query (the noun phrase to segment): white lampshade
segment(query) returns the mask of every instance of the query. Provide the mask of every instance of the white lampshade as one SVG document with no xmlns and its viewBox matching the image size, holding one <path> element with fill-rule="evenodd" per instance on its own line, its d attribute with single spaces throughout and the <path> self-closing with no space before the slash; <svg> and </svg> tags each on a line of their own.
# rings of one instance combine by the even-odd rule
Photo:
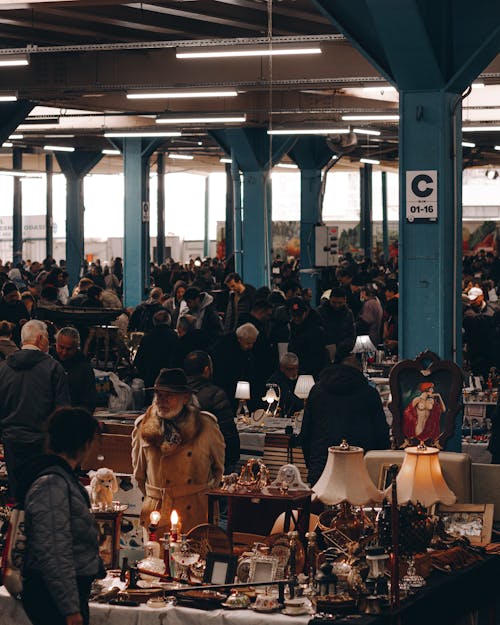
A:
<svg viewBox="0 0 500 625">
<path fill-rule="evenodd" d="M 299 375 L 295 386 L 294 393 L 297 397 L 304 400 L 308 398 L 310 391 L 315 384 L 314 377 L 311 375 Z"/>
<path fill-rule="evenodd" d="M 368 473 L 364 463 L 364 451 L 361 447 L 349 446 L 343 442 L 340 446 L 333 446 L 328 448 L 328 456 L 326 465 L 321 476 L 312 489 L 320 500 L 327 505 L 334 505 L 344 502 L 359 506 L 382 501 L 384 496 L 374 485 Z"/>
<path fill-rule="evenodd" d="M 417 447 L 409 447 L 405 449 L 405 457 L 396 479 L 398 504 L 405 504 L 410 502 L 414 504 L 419 503 L 427 507 L 439 502 L 449 506 L 456 502 L 456 497 L 444 480 L 439 459 L 439 449 L 421 445 Z M 390 486 L 385 493 L 390 498 Z"/>
<path fill-rule="evenodd" d="M 271 404 L 279 400 L 279 398 L 275 391 L 274 387 L 269 387 L 266 392 L 265 396 L 262 399 L 268 403 Z"/>
<path fill-rule="evenodd" d="M 250 383 L 247 381 L 238 381 L 235 393 L 235 398 L 238 399 L 246 400 L 250 399 Z"/>
<path fill-rule="evenodd" d="M 357 336 L 355 344 L 352 353 L 368 353 L 377 351 L 370 338 L 368 335 L 361 335 Z"/>
</svg>

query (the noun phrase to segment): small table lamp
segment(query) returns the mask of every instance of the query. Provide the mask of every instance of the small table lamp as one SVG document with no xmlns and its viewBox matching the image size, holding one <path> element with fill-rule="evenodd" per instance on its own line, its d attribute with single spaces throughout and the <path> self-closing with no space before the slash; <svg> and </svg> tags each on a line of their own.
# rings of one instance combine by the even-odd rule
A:
<svg viewBox="0 0 500 625">
<path fill-rule="evenodd" d="M 367 353 L 376 353 L 376 348 L 368 335 L 361 335 L 357 336 L 355 344 L 352 353 L 361 353 L 362 359 L 363 372 L 366 377 L 367 373 Z"/>
<path fill-rule="evenodd" d="M 235 394 L 235 398 L 239 400 L 237 411 L 237 417 L 242 417 L 242 419 L 245 423 L 249 423 L 249 412 L 246 400 L 250 399 L 251 396 L 250 391 L 250 383 L 247 381 L 238 381 L 237 384 Z"/>
<path fill-rule="evenodd" d="M 299 375 L 295 386 L 294 393 L 297 397 L 306 401 L 312 388 L 315 384 L 314 376 L 310 375 Z"/>
<path fill-rule="evenodd" d="M 268 404 L 265 412 L 265 416 L 270 416 L 271 414 L 275 416 L 278 410 L 281 393 L 279 385 L 269 384 L 268 383 L 266 392 L 264 397 L 261 399 Z M 271 406 L 275 404 L 274 408 L 275 409 L 271 410 Z"/>
<path fill-rule="evenodd" d="M 398 505 L 402 505 L 411 502 L 415 504 L 419 503 L 428 508 L 438 502 L 450 505 L 456 503 L 456 497 L 444 480 L 439 459 L 439 450 L 422 443 L 415 447 L 406 447 L 405 452 L 405 458 L 396 478 L 397 496 Z M 385 493 L 390 499 L 390 487 Z"/>
<path fill-rule="evenodd" d="M 361 506 L 383 501 L 384 494 L 376 488 L 368 474 L 364 461 L 364 450 L 360 447 L 350 446 L 343 440 L 341 445 L 329 447 L 327 461 L 322 474 L 312 489 L 320 500 L 327 505 L 333 505 L 342 504 L 342 508 L 339 514 L 332 520 L 332 526 L 341 530 L 352 538 L 358 538 L 362 527 L 362 521 L 350 512 L 348 505 Z"/>
</svg>

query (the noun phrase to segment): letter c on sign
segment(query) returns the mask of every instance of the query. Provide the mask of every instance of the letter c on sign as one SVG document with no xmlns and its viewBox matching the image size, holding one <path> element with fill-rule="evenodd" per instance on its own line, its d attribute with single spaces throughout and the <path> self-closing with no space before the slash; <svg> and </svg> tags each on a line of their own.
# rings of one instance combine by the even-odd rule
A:
<svg viewBox="0 0 500 625">
<path fill-rule="evenodd" d="M 433 192 L 433 188 L 426 186 L 422 189 L 419 186 L 420 183 L 423 182 L 428 184 L 433 182 L 432 178 L 426 174 L 421 174 L 416 176 L 412 181 L 411 185 L 412 191 L 416 196 L 423 198 L 427 197 Z"/>
</svg>

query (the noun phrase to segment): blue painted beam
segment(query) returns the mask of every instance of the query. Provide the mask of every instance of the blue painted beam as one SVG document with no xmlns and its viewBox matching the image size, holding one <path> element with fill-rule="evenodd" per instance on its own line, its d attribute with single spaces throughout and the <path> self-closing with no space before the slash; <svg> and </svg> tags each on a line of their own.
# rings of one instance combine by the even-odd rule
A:
<svg viewBox="0 0 500 625">
<path fill-rule="evenodd" d="M 210 180 L 208 174 L 205 178 L 205 186 L 204 209 L 204 237 L 203 254 L 205 258 L 209 256 L 209 206 L 210 184 Z"/>
<path fill-rule="evenodd" d="M 315 227 L 322 223 L 321 191 L 322 185 L 322 170 L 332 158 L 332 151 L 328 148 L 325 137 L 315 136 L 304 136 L 299 139 L 289 153 L 290 158 L 299 166 L 301 175 L 300 260 L 301 271 L 300 278 L 303 288 L 311 288 L 313 293 L 313 302 L 317 302 L 317 284 L 319 273 L 311 273 L 315 266 Z"/>
<path fill-rule="evenodd" d="M 69 284 L 70 290 L 77 284 L 83 272 L 84 250 L 84 213 L 83 190 L 83 179 L 103 157 L 102 152 L 82 151 L 76 151 L 72 153 L 56 152 L 55 155 L 61 170 L 65 176 L 67 184 L 66 196 L 66 266 L 69 276 Z"/>
<path fill-rule="evenodd" d="M 34 107 L 36 103 L 26 100 L 21 100 L 14 102 L 8 102 L 0 103 L 0 145 L 10 136 L 17 127 L 29 114 Z"/>
<path fill-rule="evenodd" d="M 268 172 L 264 170 L 258 170 L 254 172 L 243 171 L 243 213 L 242 230 L 243 252 L 243 275 L 244 281 L 258 288 L 269 283 L 269 259 L 268 236 L 265 202 Z"/>
<path fill-rule="evenodd" d="M 372 210 L 372 164 L 365 163 L 359 170 L 360 180 L 360 245 L 366 258 L 371 258 L 373 253 L 373 233 Z"/>
<path fill-rule="evenodd" d="M 236 153 L 234 149 L 230 151 L 232 161 L 231 164 L 231 173 L 233 184 L 234 212 L 234 259 L 235 271 L 241 275 L 243 275 L 243 256 L 242 225 L 242 188 L 240 170 L 236 158 Z"/>
<path fill-rule="evenodd" d="M 22 262 L 23 238 L 22 209 L 22 182 L 20 177 L 15 176 L 13 179 L 13 260 L 14 266 Z M 14 170 L 22 170 L 22 150 L 19 148 L 13 148 L 13 154 L 12 165 Z"/>
</svg>

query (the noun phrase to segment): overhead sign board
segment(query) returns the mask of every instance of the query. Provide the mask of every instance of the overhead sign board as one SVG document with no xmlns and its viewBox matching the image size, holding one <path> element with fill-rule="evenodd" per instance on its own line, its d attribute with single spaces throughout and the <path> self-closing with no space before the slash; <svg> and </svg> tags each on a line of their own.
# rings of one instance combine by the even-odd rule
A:
<svg viewBox="0 0 500 625">
<path fill-rule="evenodd" d="M 437 170 L 423 170 L 419 171 L 406 171 L 406 218 L 408 222 L 436 222 L 438 218 L 438 174 Z"/>
</svg>

